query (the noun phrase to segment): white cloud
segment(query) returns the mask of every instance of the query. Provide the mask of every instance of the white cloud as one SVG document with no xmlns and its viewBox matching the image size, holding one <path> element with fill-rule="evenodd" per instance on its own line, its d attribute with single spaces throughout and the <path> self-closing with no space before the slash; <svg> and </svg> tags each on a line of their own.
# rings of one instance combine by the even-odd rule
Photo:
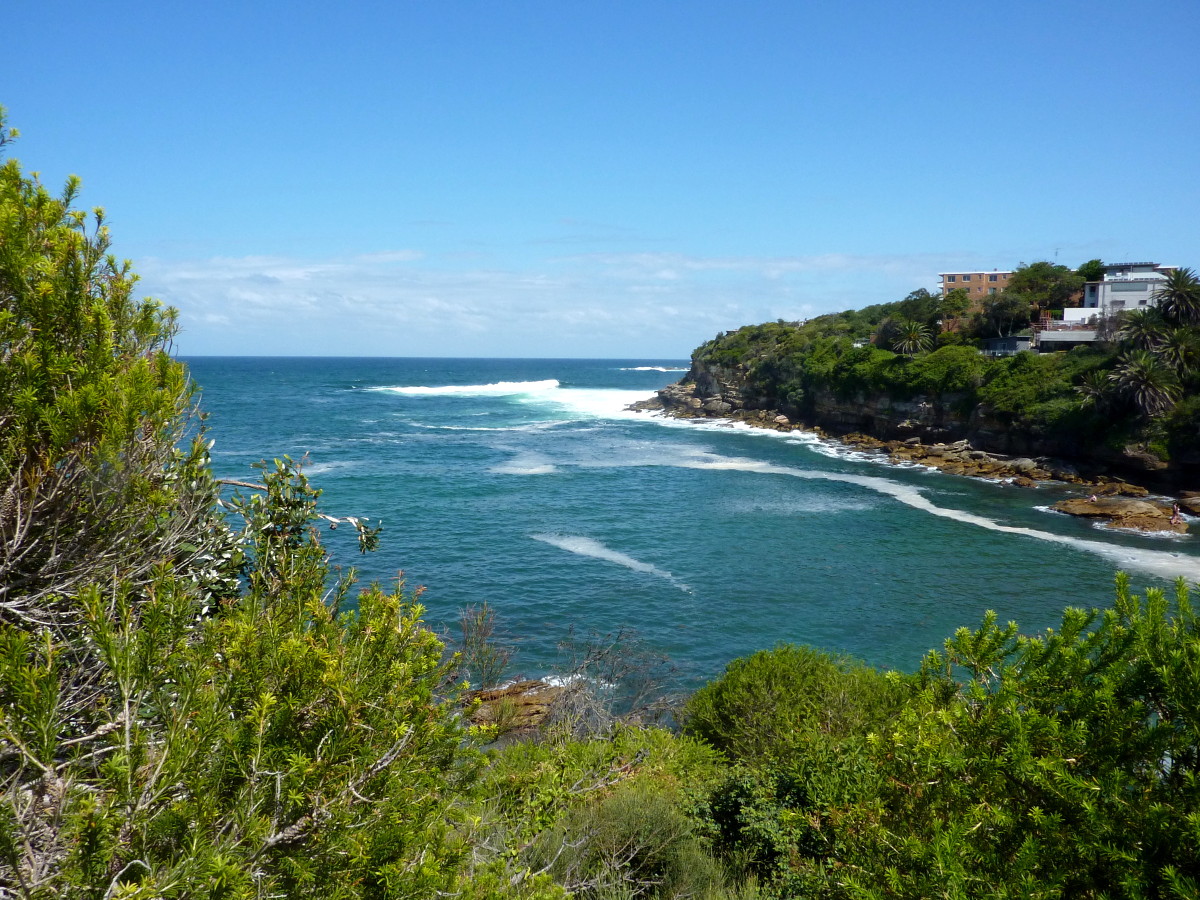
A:
<svg viewBox="0 0 1200 900">
<path fill-rule="evenodd" d="M 291 354 L 302 355 L 683 357 L 718 331 L 776 318 L 789 319 L 899 298 L 917 286 L 932 287 L 941 261 L 935 257 L 824 255 L 787 257 L 709 257 L 662 253 L 568 255 L 543 259 L 534 271 L 401 250 L 328 259 L 309 260 L 260 256 L 177 261 L 147 260 L 140 266 L 146 291 L 179 309 L 183 333 L 178 343 L 184 354 Z"/>
</svg>

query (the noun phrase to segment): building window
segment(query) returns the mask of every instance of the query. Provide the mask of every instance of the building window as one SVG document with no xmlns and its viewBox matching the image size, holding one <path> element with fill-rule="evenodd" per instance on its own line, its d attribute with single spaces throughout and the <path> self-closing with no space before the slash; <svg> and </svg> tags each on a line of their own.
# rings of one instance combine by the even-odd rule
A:
<svg viewBox="0 0 1200 900">
<path fill-rule="evenodd" d="M 988 277 L 989 282 L 997 282 L 998 280 L 998 275 L 994 274 L 990 274 Z"/>
<path fill-rule="evenodd" d="M 955 283 L 956 281 L 956 276 L 954 275 L 948 275 L 945 280 L 949 283 Z"/>
<path fill-rule="evenodd" d="M 995 295 L 997 292 L 997 288 L 989 288 L 988 292 L 990 296 L 991 295 Z"/>
<path fill-rule="evenodd" d="M 972 276 L 968 274 L 964 274 L 962 277 L 963 282 L 969 282 L 972 280 Z"/>
</svg>

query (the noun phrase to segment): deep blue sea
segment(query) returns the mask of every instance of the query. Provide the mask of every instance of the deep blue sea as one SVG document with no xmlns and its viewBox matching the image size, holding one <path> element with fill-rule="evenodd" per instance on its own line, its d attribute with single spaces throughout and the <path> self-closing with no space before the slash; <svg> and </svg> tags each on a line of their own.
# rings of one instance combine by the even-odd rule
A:
<svg viewBox="0 0 1200 900">
<path fill-rule="evenodd" d="M 690 682 L 715 676 L 731 658 L 788 641 L 855 655 L 873 664 L 911 669 L 958 627 L 976 625 L 987 608 L 1029 633 L 1057 624 L 1063 606 L 1109 605 L 1115 570 L 1128 570 L 1137 586 L 1167 586 L 1177 576 L 1200 582 L 1200 544 L 1196 537 L 1150 537 L 1103 530 L 1046 509 L 1070 491 L 1058 485 L 1029 490 L 901 466 L 800 433 L 786 435 L 711 421 L 690 423 L 624 409 L 681 376 L 688 363 L 668 360 L 203 358 L 186 359 L 202 390 L 218 476 L 253 481 L 252 462 L 284 455 L 305 457 L 325 512 L 383 520 L 382 550 L 360 558 L 348 527 L 328 534 L 337 561 L 357 567 L 362 580 L 392 583 L 401 569 L 410 587 L 422 585 L 429 624 L 452 632 L 461 607 L 486 602 L 497 610 L 503 630 L 520 641 L 513 674 L 543 675 L 559 656 L 558 645 L 571 632 L 635 630 L 646 646 L 668 655 Z"/>
</svg>

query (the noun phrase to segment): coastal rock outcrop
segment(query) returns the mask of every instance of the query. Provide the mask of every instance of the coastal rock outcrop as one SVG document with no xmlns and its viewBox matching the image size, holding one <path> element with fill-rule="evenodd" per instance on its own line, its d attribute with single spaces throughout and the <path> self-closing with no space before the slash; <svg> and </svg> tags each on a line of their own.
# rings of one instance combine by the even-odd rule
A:
<svg viewBox="0 0 1200 900">
<path fill-rule="evenodd" d="M 1053 453 L 1037 453 L 1037 442 L 1013 438 L 982 445 L 978 438 L 989 434 L 986 429 L 972 433 L 966 424 L 982 416 L 977 410 L 966 420 L 953 420 L 946 397 L 938 403 L 925 399 L 900 402 L 883 397 L 863 398 L 861 403 L 848 403 L 831 397 L 817 398 L 817 421 L 806 424 L 799 410 L 747 389 L 735 370 L 709 368 L 694 364 L 687 378 L 659 390 L 655 397 L 632 404 L 630 409 L 663 411 L 670 416 L 684 418 L 720 417 L 780 431 L 809 430 L 823 436 L 834 436 L 846 444 L 864 450 L 886 453 L 894 462 L 924 465 L 951 474 L 1005 481 L 1029 489 L 1049 480 L 1084 486 L 1097 498 L 1065 500 L 1053 507 L 1067 514 L 1104 519 L 1110 527 L 1186 533 L 1188 527 L 1167 507 L 1146 501 L 1135 507 L 1128 498 L 1147 498 L 1149 490 L 1107 473 L 1094 464 L 1088 472 L 1085 461 L 1068 462 Z M 1200 516 L 1200 491 L 1182 493 L 1179 505 L 1182 512 Z M 1124 448 L 1121 459 L 1137 458 L 1133 448 Z M 996 450 L 996 443 L 1018 449 L 1014 454 Z M 944 435 L 972 434 L 945 441 Z M 1150 472 L 1150 466 L 1134 467 Z"/>
<path fill-rule="evenodd" d="M 966 458 L 956 458 L 953 453 L 912 452 L 913 461 L 953 471 L 960 465 L 966 474 L 1014 479 L 1015 483 L 1036 482 L 1049 478 L 1088 485 L 1128 478 L 1169 491 L 1197 485 L 1184 482 L 1195 469 L 1167 464 L 1138 445 L 1110 446 L 1063 429 L 1048 433 L 1031 426 L 1018 429 L 981 404 L 971 405 L 966 395 L 949 392 L 934 396 L 920 395 L 905 399 L 863 389 L 853 396 L 840 396 L 825 388 L 802 394 L 790 392 L 783 380 L 765 376 L 757 359 L 723 361 L 699 354 L 683 380 L 660 391 L 655 399 L 634 407 L 665 410 L 669 415 L 685 417 L 708 416 L 731 418 L 782 430 L 805 428 L 835 436 L 870 435 L 893 453 L 890 442 L 899 441 L 934 449 L 969 442 Z"/>
<path fill-rule="evenodd" d="M 469 692 L 464 699 L 469 703 L 479 703 L 470 717 L 471 724 L 495 726 L 501 733 L 510 737 L 532 733 L 545 722 L 564 693 L 564 688 L 541 680 L 522 680 L 500 687 Z"/>
<path fill-rule="evenodd" d="M 1143 500 L 1115 497 L 1097 497 L 1093 499 L 1078 498 L 1061 501 L 1052 505 L 1053 509 L 1075 516 L 1102 519 L 1108 527 L 1158 532 L 1188 533 L 1187 524 L 1173 516 L 1171 507 Z"/>
</svg>

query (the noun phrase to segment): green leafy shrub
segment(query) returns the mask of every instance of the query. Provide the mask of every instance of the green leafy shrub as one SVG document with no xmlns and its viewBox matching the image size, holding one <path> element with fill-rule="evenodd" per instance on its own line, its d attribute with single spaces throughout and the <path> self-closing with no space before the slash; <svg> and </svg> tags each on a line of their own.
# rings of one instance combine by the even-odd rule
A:
<svg viewBox="0 0 1200 900">
<path fill-rule="evenodd" d="M 265 476 L 267 491 L 261 502 L 246 506 L 246 536 L 253 558 L 244 593 L 211 618 L 197 619 L 195 587 L 163 566 L 138 593 L 121 582 L 86 587 L 77 597 L 82 619 L 76 631 L 57 639 L 10 624 L 0 625 L 0 737 L 7 752 L 0 762 L 5 803 L 0 818 L 0 882 L 22 882 L 33 896 L 193 897 L 423 895 L 453 887 L 458 856 L 453 802 L 474 776 L 477 765 L 447 686 L 442 644 L 420 622 L 421 609 L 408 594 L 370 589 L 359 596 L 356 610 L 338 615 L 350 584 L 343 582 L 327 595 L 328 564 L 314 528 L 315 498 L 300 474 L 285 465 Z M 94 665 L 78 666 L 81 644 Z"/>
<path fill-rule="evenodd" d="M 134 299 L 135 275 L 109 253 L 110 239 L 101 209 L 90 215 L 73 207 L 80 186 L 74 177 L 56 198 L 10 158 L 0 170 L 0 621 L 55 628 L 79 619 L 71 597 L 91 581 L 116 575 L 133 585 L 142 582 L 160 563 L 173 563 L 217 598 L 236 591 L 237 552 L 213 502 L 217 493 L 207 469 L 207 447 L 197 439 L 191 442 L 193 393 L 184 366 L 168 356 L 176 326 L 174 312 L 152 301 Z M 0 146 L 11 139 L 0 108 Z"/>
<path fill-rule="evenodd" d="M 755 763 L 791 759 L 816 741 L 836 742 L 855 736 L 863 736 L 887 722 L 903 703 L 907 690 L 899 676 L 888 676 L 874 669 L 803 646 L 785 645 L 731 662 L 721 677 L 698 690 L 687 702 L 682 713 L 683 729 L 726 753 L 734 760 Z"/>
<path fill-rule="evenodd" d="M 527 854 L 532 867 L 547 869 L 558 882 L 577 896 L 601 898 L 714 898 L 726 896 L 725 876 L 720 865 L 708 852 L 694 822 L 684 814 L 677 799 L 659 783 L 646 779 L 636 779 L 623 783 L 595 802 L 573 808 L 555 827 L 543 833 Z"/>
<path fill-rule="evenodd" d="M 926 687 L 889 731 L 872 739 L 881 772 L 880 791 L 844 835 L 841 876 L 855 894 L 906 897 L 1193 897 L 1200 888 L 1200 860 L 1195 853 L 1200 803 L 1200 629 L 1186 588 L 1180 583 L 1171 602 L 1160 590 L 1149 590 L 1144 600 L 1130 593 L 1126 577 L 1119 576 L 1115 606 L 1105 611 L 1067 609 L 1060 628 L 1037 638 L 1018 635 L 1015 623 L 1001 628 L 990 613 L 977 631 L 962 629 L 922 666 Z"/>
</svg>

